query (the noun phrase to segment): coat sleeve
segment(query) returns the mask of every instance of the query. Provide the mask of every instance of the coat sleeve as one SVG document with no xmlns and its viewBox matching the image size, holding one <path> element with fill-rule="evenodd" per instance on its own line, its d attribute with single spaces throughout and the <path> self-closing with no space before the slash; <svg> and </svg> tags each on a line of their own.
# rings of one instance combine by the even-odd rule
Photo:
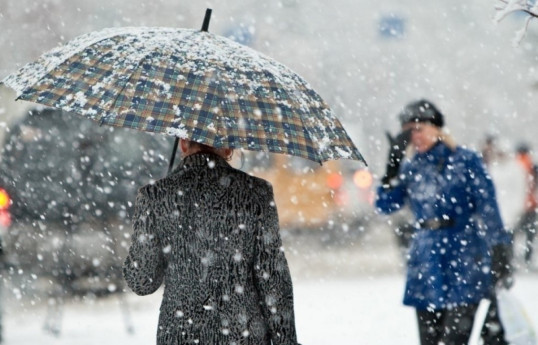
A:
<svg viewBox="0 0 538 345">
<path fill-rule="evenodd" d="M 138 295 L 147 295 L 153 293 L 159 288 L 163 281 L 165 264 L 163 252 L 156 231 L 156 215 L 149 197 L 147 190 L 141 189 L 137 196 L 133 221 L 133 228 L 134 232 L 131 239 L 131 244 L 128 255 L 123 266 L 123 274 L 129 288 Z"/>
<path fill-rule="evenodd" d="M 265 193 L 259 193 L 262 199 L 256 239 L 256 253 L 254 265 L 256 287 L 260 296 L 260 303 L 270 334 L 273 345 L 297 345 L 295 324 L 292 283 L 288 265 L 283 250 L 279 230 L 278 214 L 273 198 L 272 186 L 268 185 Z"/>
<path fill-rule="evenodd" d="M 379 186 L 377 189 L 375 204 L 377 211 L 384 214 L 389 214 L 399 210 L 403 207 L 406 201 L 407 194 L 406 193 L 406 189 L 404 181 L 400 181 L 398 185 L 393 186 L 389 187 Z"/>
<path fill-rule="evenodd" d="M 481 159 L 478 155 L 474 154 L 469 158 L 470 162 L 468 172 L 469 176 L 471 192 L 473 196 L 477 214 L 479 215 L 484 233 L 485 238 L 490 248 L 499 244 L 511 244 L 511 235 L 505 228 L 500 214 L 493 182 L 486 170 L 486 169 Z"/>
</svg>

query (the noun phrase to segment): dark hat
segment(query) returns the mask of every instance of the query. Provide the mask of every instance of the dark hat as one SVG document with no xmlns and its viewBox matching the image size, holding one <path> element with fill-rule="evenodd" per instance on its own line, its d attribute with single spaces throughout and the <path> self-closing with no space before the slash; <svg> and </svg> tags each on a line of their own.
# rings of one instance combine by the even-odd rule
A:
<svg viewBox="0 0 538 345">
<path fill-rule="evenodd" d="M 415 122 L 427 122 L 432 124 L 438 127 L 443 127 L 444 123 L 444 119 L 443 115 L 432 102 L 424 99 L 408 103 L 399 115 L 400 123 L 401 121 L 402 126 L 408 123 Z"/>
<path fill-rule="evenodd" d="M 519 154 L 525 154 L 530 152 L 531 150 L 530 145 L 526 142 L 521 142 L 517 144 L 516 148 L 516 152 Z"/>
</svg>

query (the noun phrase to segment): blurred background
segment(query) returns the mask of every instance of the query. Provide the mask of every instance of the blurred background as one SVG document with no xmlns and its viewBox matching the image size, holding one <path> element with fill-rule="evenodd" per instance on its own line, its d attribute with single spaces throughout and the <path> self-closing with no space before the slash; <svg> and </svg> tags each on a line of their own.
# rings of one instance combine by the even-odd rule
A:
<svg viewBox="0 0 538 345">
<path fill-rule="evenodd" d="M 533 154 L 538 143 L 536 114 L 538 94 L 538 24 L 531 22 L 525 38 L 518 44 L 514 44 L 515 33 L 523 27 L 526 15 L 512 14 L 499 23 L 494 21 L 494 3 L 488 0 L 464 1 L 405 1 L 285 0 L 269 2 L 249 0 L 205 1 L 159 0 L 148 1 L 116 0 L 0 0 L 0 80 L 45 52 L 82 34 L 108 27 L 127 26 L 159 26 L 200 28 L 206 7 L 214 10 L 208 31 L 228 37 L 270 56 L 297 72 L 312 85 L 334 110 L 368 163 L 368 168 L 356 162 L 332 162 L 320 167 L 299 159 L 244 152 L 244 163 L 235 160 L 234 165 L 269 180 L 274 184 L 284 241 L 292 274 L 302 292 L 324 282 L 389 276 L 388 284 L 399 284 L 405 262 L 406 226 L 409 219 L 405 212 L 389 217 L 376 216 L 372 205 L 376 183 L 384 170 L 388 146 L 384 132 L 398 132 L 397 114 L 409 101 L 425 97 L 434 102 L 444 113 L 448 129 L 459 144 L 481 150 L 487 138 L 495 137 L 509 156 L 524 142 Z M 54 123 L 38 123 L 27 120 L 32 104 L 14 101 L 15 93 L 0 85 L 0 143 L 12 143 L 3 148 L 0 167 L 0 190 L 16 179 L 15 190 L 7 190 L 8 198 L 48 196 L 50 202 L 61 203 L 53 193 L 31 189 L 32 183 L 47 187 L 55 184 L 52 172 L 67 167 L 81 176 L 91 166 L 96 179 L 73 178 L 75 205 L 83 205 L 84 219 L 74 226 L 51 217 L 11 216 L 1 226 L 5 244 L 5 292 L 7 323 L 13 325 L 14 310 L 25 310 L 26 320 L 37 317 L 32 305 L 42 305 L 45 314 L 38 317 L 45 330 L 60 336 L 62 327 L 62 305 L 68 296 L 89 302 L 102 295 L 113 295 L 124 290 L 118 270 L 124 257 L 130 231 L 129 218 L 137 187 L 164 176 L 173 140 L 144 137 L 135 145 L 137 153 L 115 152 L 114 170 L 90 148 L 133 138 L 127 133 L 97 129 L 82 137 L 72 134 L 92 126 L 77 118 L 74 129 L 58 129 Z M 33 127 L 42 131 L 29 142 L 40 141 L 40 150 L 15 158 L 13 147 L 22 147 Z M 104 194 L 122 194 L 113 206 L 87 190 L 93 185 L 101 186 Z M 396 285 L 394 303 L 386 308 L 398 308 L 403 286 Z M 507 188 L 500 191 L 508 203 L 520 202 Z M 29 185 L 27 170 L 42 171 Z M 56 148 L 56 159 L 50 156 L 50 147 Z M 118 303 L 126 308 L 127 301 L 121 297 Z M 102 167 L 96 174 L 95 164 Z"/>
</svg>

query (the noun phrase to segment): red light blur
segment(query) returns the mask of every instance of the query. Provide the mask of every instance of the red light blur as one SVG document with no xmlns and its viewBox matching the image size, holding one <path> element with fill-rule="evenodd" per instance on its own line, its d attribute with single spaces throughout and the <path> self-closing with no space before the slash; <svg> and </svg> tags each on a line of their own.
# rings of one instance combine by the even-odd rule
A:
<svg viewBox="0 0 538 345">
<path fill-rule="evenodd" d="M 334 190 L 340 188 L 343 183 L 343 176 L 340 174 L 336 173 L 332 173 L 327 176 L 327 183 L 328 187 Z"/>
<path fill-rule="evenodd" d="M 348 193 L 345 191 L 341 190 L 336 192 L 333 198 L 334 201 L 337 206 L 344 206 L 348 204 L 349 202 L 350 197 Z"/>
<path fill-rule="evenodd" d="M 10 226 L 11 224 L 11 217 L 9 213 L 5 210 L 0 210 L 0 226 L 6 227 L 6 228 Z"/>
</svg>

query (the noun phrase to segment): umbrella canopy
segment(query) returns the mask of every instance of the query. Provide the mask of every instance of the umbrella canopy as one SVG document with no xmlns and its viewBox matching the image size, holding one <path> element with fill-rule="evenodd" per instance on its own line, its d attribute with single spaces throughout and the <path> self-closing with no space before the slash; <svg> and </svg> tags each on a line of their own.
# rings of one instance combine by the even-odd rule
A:
<svg viewBox="0 0 538 345">
<path fill-rule="evenodd" d="M 143 131 L 164 133 L 219 148 L 223 147 L 290 154 L 319 162 L 342 158 L 365 161 L 332 111 L 317 93 L 298 75 L 280 63 L 236 42 L 205 31 L 171 28 L 129 27 L 107 29 L 81 36 L 41 56 L 36 62 L 31 63 L 1 81 L 16 91 L 19 99 L 35 102 L 83 115 L 102 124 L 132 128 Z"/>
</svg>

